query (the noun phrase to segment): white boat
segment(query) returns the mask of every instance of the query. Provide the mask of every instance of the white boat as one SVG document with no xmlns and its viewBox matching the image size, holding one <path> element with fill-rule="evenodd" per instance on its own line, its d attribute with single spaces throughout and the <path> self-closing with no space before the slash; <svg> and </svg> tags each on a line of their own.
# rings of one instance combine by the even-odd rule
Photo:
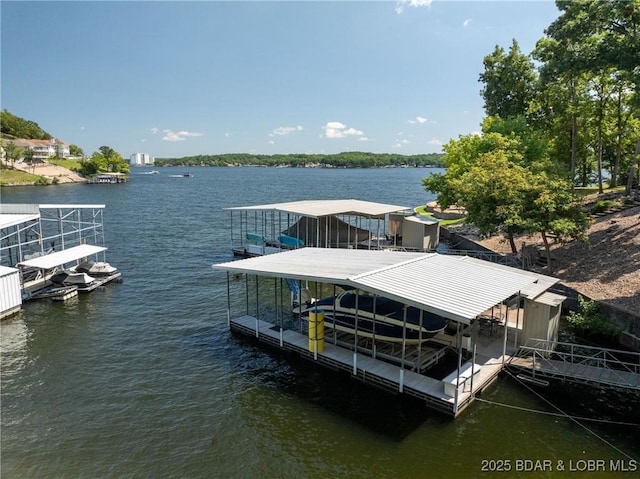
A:
<svg viewBox="0 0 640 479">
<path fill-rule="evenodd" d="M 107 262 L 102 262 L 84 261 L 75 267 L 73 271 L 81 273 L 86 273 L 92 276 L 106 276 L 111 275 L 117 272 L 117 268 L 113 267 Z"/>
<path fill-rule="evenodd" d="M 156 170 L 151 170 L 153 171 L 144 172 L 140 174 L 147 175 L 156 175 L 160 173 Z"/>
<path fill-rule="evenodd" d="M 365 294 L 359 294 L 349 291 L 344 291 L 336 296 L 321 299 L 304 306 L 301 311 L 304 318 L 308 318 L 308 313 L 313 311 L 322 310 L 324 314 L 324 326 L 330 328 L 352 334 L 356 333 L 360 336 L 374 338 L 381 341 L 394 342 L 404 342 L 408 344 L 417 344 L 431 338 L 446 328 L 447 324 L 446 319 L 438 315 L 412 307 L 405 308 L 400 302 L 384 297 Z"/>
</svg>

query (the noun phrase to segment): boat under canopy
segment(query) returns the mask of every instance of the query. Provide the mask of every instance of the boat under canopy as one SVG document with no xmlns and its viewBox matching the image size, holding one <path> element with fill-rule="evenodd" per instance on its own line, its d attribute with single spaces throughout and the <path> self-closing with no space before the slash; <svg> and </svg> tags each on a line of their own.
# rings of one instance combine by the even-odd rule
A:
<svg viewBox="0 0 640 479">
<path fill-rule="evenodd" d="M 346 247 L 351 245 L 356 246 L 361 242 L 369 240 L 373 234 L 370 231 L 350 224 L 342 220 L 335 216 L 329 216 L 324 218 L 304 217 L 300 218 L 294 225 L 283 231 L 285 235 L 298 238 L 303 241 L 305 246 L 326 247 Z"/>
<path fill-rule="evenodd" d="M 245 256 L 256 256 L 277 252 L 283 249 L 290 249 L 291 244 L 285 244 L 278 239 L 281 235 L 295 239 L 294 247 L 309 246 L 339 248 L 362 248 L 371 249 L 396 246 L 397 239 L 401 237 L 402 219 L 415 214 L 411 207 L 348 199 L 346 200 L 309 200 L 259 205 L 225 208 L 231 213 L 231 238 L 232 248 L 235 254 Z M 429 249 L 434 249 L 437 244 L 437 221 L 433 220 L 435 227 L 429 234 L 436 239 L 429 243 Z M 424 250 L 422 241 L 417 249 Z"/>
<path fill-rule="evenodd" d="M 355 292 L 349 290 L 334 296 L 321 299 L 311 303 L 300 311 L 306 320 L 310 312 L 324 311 L 325 326 L 330 328 L 349 333 L 389 342 L 404 342 L 408 344 L 415 344 L 426 341 L 445 329 L 447 325 L 447 320 L 441 316 L 413 307 L 406 307 L 400 302 L 381 296 Z"/>
</svg>

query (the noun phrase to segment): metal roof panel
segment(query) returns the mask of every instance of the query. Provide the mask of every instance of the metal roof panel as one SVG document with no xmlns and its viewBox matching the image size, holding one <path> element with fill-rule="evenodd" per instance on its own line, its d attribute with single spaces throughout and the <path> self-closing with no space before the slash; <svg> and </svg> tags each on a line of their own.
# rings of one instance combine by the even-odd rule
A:
<svg viewBox="0 0 640 479">
<path fill-rule="evenodd" d="M 51 269 L 64 264 L 105 251 L 108 248 L 92 245 L 87 245 L 85 244 L 66 249 L 61 251 L 42 256 L 26 261 L 17 264 L 18 266 L 27 267 L 31 267 L 43 269 Z"/>
</svg>

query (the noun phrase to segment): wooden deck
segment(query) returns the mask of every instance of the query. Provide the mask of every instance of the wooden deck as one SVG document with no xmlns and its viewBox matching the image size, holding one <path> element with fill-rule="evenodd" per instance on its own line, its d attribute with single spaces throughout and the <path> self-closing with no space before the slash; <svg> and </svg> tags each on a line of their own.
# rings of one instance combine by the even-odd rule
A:
<svg viewBox="0 0 640 479">
<path fill-rule="evenodd" d="M 389 357 L 384 360 L 373 358 L 360 348 L 355 353 L 353 347 L 349 348 L 325 340 L 324 352 L 316 354 L 308 350 L 308 336 L 291 330 L 283 330 L 271 323 L 257 319 L 251 316 L 242 316 L 230 320 L 230 330 L 245 336 L 254 337 L 260 342 L 276 348 L 296 353 L 302 357 L 332 369 L 346 371 L 356 378 L 366 383 L 394 392 L 404 394 L 423 400 L 428 407 L 455 417 L 472 402 L 476 394 L 493 382 L 503 367 L 503 359 L 490 353 L 476 356 L 475 363 L 480 365 L 480 371 L 470 380 L 463 382 L 458 390 L 458 402 L 456 406 L 455 398 L 445 394 L 444 382 L 402 367 L 402 358 L 392 352 L 386 351 L 397 359 L 396 364 L 389 363 Z"/>
</svg>

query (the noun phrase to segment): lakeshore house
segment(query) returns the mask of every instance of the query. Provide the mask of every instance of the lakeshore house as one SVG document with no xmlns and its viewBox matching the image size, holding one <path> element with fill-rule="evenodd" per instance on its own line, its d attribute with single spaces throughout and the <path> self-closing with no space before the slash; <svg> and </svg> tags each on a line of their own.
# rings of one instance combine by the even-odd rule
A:
<svg viewBox="0 0 640 479">
<path fill-rule="evenodd" d="M 33 162 L 34 164 L 46 162 L 49 158 L 54 157 L 66 158 L 70 157 L 70 148 L 69 144 L 57 139 L 44 140 L 30 139 L 12 139 L 13 144 L 23 149 L 24 150 L 29 149 L 33 151 Z M 25 157 L 21 157 L 18 161 L 22 161 Z"/>
</svg>

